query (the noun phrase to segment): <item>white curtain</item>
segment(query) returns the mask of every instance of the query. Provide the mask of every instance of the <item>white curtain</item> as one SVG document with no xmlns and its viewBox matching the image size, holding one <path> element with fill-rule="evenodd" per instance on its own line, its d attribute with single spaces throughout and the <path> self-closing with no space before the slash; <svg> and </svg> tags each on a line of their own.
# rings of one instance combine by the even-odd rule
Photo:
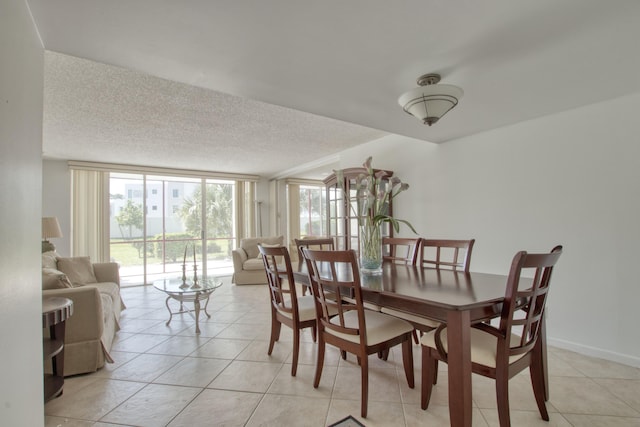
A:
<svg viewBox="0 0 640 427">
<path fill-rule="evenodd" d="M 236 195 L 235 199 L 236 205 L 235 219 L 236 223 L 237 243 L 239 243 L 239 240 L 246 237 L 256 237 L 256 219 L 255 212 L 256 186 L 255 182 L 237 180 L 236 183 Z"/>
<path fill-rule="evenodd" d="M 288 234 L 290 241 L 300 238 L 300 184 L 288 183 L 287 186 L 288 221 Z"/>
<path fill-rule="evenodd" d="M 298 262 L 298 257 L 297 248 L 294 240 L 300 238 L 300 184 L 288 183 L 286 187 L 288 213 L 287 217 L 289 246 L 289 250 L 292 262 Z"/>
<path fill-rule="evenodd" d="M 72 256 L 89 256 L 93 262 L 109 262 L 109 176 L 108 172 L 89 170 L 71 169 L 72 185 L 71 251 Z"/>
</svg>

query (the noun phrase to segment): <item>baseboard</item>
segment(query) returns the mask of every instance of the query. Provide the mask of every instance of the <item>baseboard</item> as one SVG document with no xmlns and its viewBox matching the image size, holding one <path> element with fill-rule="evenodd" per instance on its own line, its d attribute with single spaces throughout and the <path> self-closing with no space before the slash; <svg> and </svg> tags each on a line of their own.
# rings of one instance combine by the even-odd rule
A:
<svg viewBox="0 0 640 427">
<path fill-rule="evenodd" d="M 640 368 L 640 357 L 633 356 L 614 352 L 584 345 L 569 341 L 547 337 L 548 345 L 576 352 L 588 356 L 595 357 L 638 368 Z"/>
</svg>

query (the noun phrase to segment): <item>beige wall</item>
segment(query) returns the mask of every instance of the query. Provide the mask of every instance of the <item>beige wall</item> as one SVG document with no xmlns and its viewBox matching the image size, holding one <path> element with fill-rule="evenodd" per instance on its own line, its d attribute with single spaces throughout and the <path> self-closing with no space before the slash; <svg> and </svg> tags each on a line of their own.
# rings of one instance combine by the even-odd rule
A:
<svg viewBox="0 0 640 427">
<path fill-rule="evenodd" d="M 3 1 L 0 16 L 0 221 L 2 227 L 0 246 L 0 336 L 1 340 L 0 361 L 2 376 L 0 391 L 0 426 L 36 426 L 44 424 L 43 405 L 42 337 L 40 251 L 41 230 L 42 148 L 42 126 L 43 50 L 25 1 Z"/>
<path fill-rule="evenodd" d="M 44 217 L 53 216 L 58 218 L 63 237 L 50 240 L 56 247 L 56 251 L 63 256 L 70 256 L 71 214 L 70 210 L 71 202 L 71 189 L 70 180 L 71 174 L 66 160 L 48 160 L 42 162 L 43 168 L 43 177 L 42 202 L 42 212 Z"/>
<path fill-rule="evenodd" d="M 518 250 L 547 251 L 557 244 L 564 244 L 565 251 L 555 271 L 548 312 L 550 342 L 555 345 L 640 367 L 640 342 L 637 330 L 636 302 L 640 299 L 636 262 L 640 254 L 637 243 L 640 239 L 640 122 L 636 119 L 640 107 L 640 93 L 437 145 L 395 136 L 376 141 L 341 153 L 341 167 L 359 165 L 369 155 L 373 155 L 375 167 L 393 170 L 412 187 L 395 200 L 394 214 L 411 222 L 422 236 L 450 238 L 477 238 L 470 269 L 477 271 L 507 273 L 512 255 Z M 410 231 L 404 227 L 401 234 L 410 235 Z"/>
</svg>

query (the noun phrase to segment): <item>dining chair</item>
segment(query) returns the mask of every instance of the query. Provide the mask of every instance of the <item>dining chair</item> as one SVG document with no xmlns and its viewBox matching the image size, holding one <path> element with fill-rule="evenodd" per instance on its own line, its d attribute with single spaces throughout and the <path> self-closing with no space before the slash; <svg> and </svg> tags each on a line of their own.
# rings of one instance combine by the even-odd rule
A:
<svg viewBox="0 0 640 427">
<path fill-rule="evenodd" d="M 330 237 L 325 238 L 323 237 L 317 237 L 309 236 L 302 239 L 294 239 L 295 244 L 297 249 L 298 261 L 298 271 L 301 271 L 304 264 L 305 263 L 303 254 L 302 253 L 302 248 L 307 248 L 321 250 L 334 250 L 335 248 L 334 239 Z M 307 287 L 303 286 L 302 291 L 303 295 L 306 295 Z"/>
<path fill-rule="evenodd" d="M 451 269 L 464 272 L 468 272 L 475 239 L 465 240 L 435 239 L 424 239 L 420 239 L 419 252 L 420 265 L 423 267 L 432 267 L 438 269 Z M 421 316 L 417 314 L 389 308 L 382 308 L 382 312 L 388 314 L 401 318 L 410 322 L 414 327 L 418 331 L 422 334 L 436 329 L 441 323 L 425 316 Z M 419 343 L 418 333 L 414 333 L 414 339 L 416 343 Z"/>
<path fill-rule="evenodd" d="M 460 271 L 468 272 L 475 239 L 465 240 L 437 239 L 426 239 L 421 239 L 419 260 L 421 266 L 442 269 L 450 269 Z"/>
<path fill-rule="evenodd" d="M 483 323 L 472 325 L 470 333 L 472 372 L 487 377 L 495 379 L 499 421 L 501 427 L 510 426 L 508 380 L 526 368 L 529 368 L 534 394 L 539 411 L 543 420 L 548 421 L 549 417 L 545 403 L 545 382 L 542 361 L 543 355 L 541 333 L 544 312 L 553 268 L 562 253 L 562 246 L 557 246 L 549 253 L 531 254 L 524 251 L 518 252 L 513 258 L 507 281 L 505 295 L 498 327 Z M 428 409 L 438 359 L 447 362 L 447 330 L 444 324 L 422 337 L 422 375 L 421 408 Z M 521 285 L 522 272 L 531 273 L 533 279 L 523 278 L 526 284 Z"/>
<path fill-rule="evenodd" d="M 410 265 L 416 265 L 420 243 L 420 238 L 408 238 L 384 237 L 382 241 L 383 257 L 383 261 L 399 263 Z"/>
<path fill-rule="evenodd" d="M 271 302 L 271 333 L 268 351 L 268 355 L 272 354 L 275 342 L 279 340 L 282 323 L 293 330 L 293 353 L 291 375 L 296 376 L 300 343 L 300 331 L 305 328 L 311 328 L 314 341 L 316 340 L 316 316 L 314 299 L 312 295 L 298 297 L 294 280 L 289 253 L 286 247 L 282 246 L 276 247 L 267 247 L 259 244 L 259 249 L 267 276 Z"/>
<path fill-rule="evenodd" d="M 318 388 L 323 368 L 326 344 L 334 345 L 342 351 L 356 355 L 361 371 L 361 416 L 366 419 L 368 398 L 368 356 L 388 350 L 395 345 L 402 344 L 403 364 L 407 381 L 410 388 L 414 388 L 414 378 L 411 333 L 414 327 L 406 321 L 375 311 L 364 309 L 358 261 L 355 251 L 326 251 L 312 250 L 304 248 L 303 253 L 307 263 L 312 292 L 315 300 L 318 319 L 318 343 L 316 371 L 314 381 L 314 388 Z M 354 297 L 355 304 L 347 303 L 342 299 L 343 293 Z M 331 316 L 331 309 L 337 310 L 337 315 Z"/>
<path fill-rule="evenodd" d="M 301 239 L 294 239 L 295 244 L 298 252 L 298 271 L 300 271 L 305 262 L 304 257 L 302 253 L 302 248 L 305 248 L 321 250 L 334 250 L 335 246 L 334 239 L 330 237 L 322 237 L 308 236 Z"/>
</svg>

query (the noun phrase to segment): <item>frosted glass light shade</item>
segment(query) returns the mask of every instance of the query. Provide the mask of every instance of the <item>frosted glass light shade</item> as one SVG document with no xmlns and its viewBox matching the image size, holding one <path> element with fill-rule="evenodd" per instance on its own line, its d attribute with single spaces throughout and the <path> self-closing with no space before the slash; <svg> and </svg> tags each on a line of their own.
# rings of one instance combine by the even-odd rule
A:
<svg viewBox="0 0 640 427">
<path fill-rule="evenodd" d="M 463 95 L 463 90 L 457 86 L 441 84 L 430 84 L 413 89 L 400 96 L 398 102 L 405 112 L 409 113 L 430 126 L 437 121 L 450 110 L 455 107 Z"/>
</svg>

